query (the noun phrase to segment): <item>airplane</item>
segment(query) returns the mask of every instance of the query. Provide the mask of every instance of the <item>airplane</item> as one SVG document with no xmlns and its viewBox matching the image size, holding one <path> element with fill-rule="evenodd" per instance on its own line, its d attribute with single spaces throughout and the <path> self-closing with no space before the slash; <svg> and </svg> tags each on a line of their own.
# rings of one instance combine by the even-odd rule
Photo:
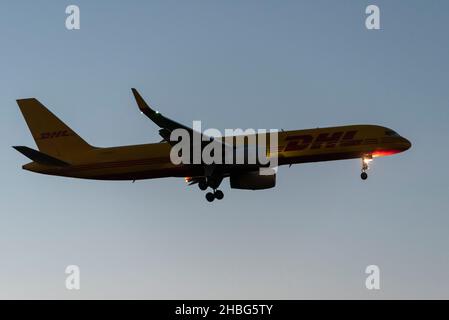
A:
<svg viewBox="0 0 449 320">
<path fill-rule="evenodd" d="M 193 129 L 170 119 L 150 107 L 135 88 L 131 89 L 140 111 L 159 127 L 159 133 L 163 140 L 157 143 L 112 147 L 95 147 L 90 145 L 35 98 L 19 99 L 17 102 L 39 150 L 23 146 L 12 147 L 33 161 L 22 166 L 22 169 L 43 174 L 67 177 L 100 180 L 135 180 L 174 177 L 182 177 L 190 185 L 197 184 L 204 191 L 211 187 L 212 192 L 206 192 L 206 199 L 210 202 L 223 199 L 224 193 L 218 189 L 224 179 L 229 178 L 231 188 L 237 189 L 254 190 L 273 188 L 276 183 L 276 174 L 261 175 L 259 170 L 262 165 L 245 163 L 241 164 L 174 164 L 170 159 L 170 153 L 173 143 L 169 138 L 171 133 L 177 129 L 183 129 L 192 134 Z M 375 158 L 396 154 L 408 150 L 411 146 L 411 142 L 393 130 L 379 125 L 348 125 L 342 126 L 278 132 L 278 150 L 267 150 L 268 154 L 278 155 L 278 166 L 313 162 L 352 159 L 361 159 L 361 179 L 366 180 L 369 162 Z"/>
</svg>

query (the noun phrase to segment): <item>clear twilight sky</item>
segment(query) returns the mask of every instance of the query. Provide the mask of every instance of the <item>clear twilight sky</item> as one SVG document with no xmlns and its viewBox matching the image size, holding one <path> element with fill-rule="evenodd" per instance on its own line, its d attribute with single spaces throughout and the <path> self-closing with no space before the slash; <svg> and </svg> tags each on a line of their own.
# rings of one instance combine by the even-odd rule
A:
<svg viewBox="0 0 449 320">
<path fill-rule="evenodd" d="M 208 1 L 0 1 L 0 298 L 59 298 L 216 299 L 387 298 L 449 298 L 449 144 L 449 1 Z M 222 186 L 226 198 L 211 204 L 204 199 L 204 192 L 176 178 L 131 182 L 110 182 L 79 180 L 35 174 L 20 169 L 29 160 L 10 147 L 16 145 L 36 146 L 15 101 L 19 98 L 36 97 L 92 145 L 109 146 L 159 142 L 158 128 L 138 112 L 130 88 L 135 86 L 150 103 L 167 116 L 188 125 L 194 120 L 202 120 L 205 128 L 270 128 L 297 129 L 352 124 L 379 124 L 392 128 L 414 143 L 409 152 L 374 160 L 368 181 L 360 180 L 360 160 L 351 160 L 280 167 L 276 189 L 253 191 L 230 190 L 227 179 Z M 65 267 L 74 264 L 81 268 L 81 290 L 71 292 L 65 288 Z M 373 292 L 365 289 L 365 266 L 377 264 L 381 272 L 381 289 Z M 81 30 L 70 31 L 65 28 L 65 7 L 76 3 L 81 11 Z M 365 29 L 365 8 L 372 3 L 380 7 L 381 30 L 374 31 Z"/>
</svg>

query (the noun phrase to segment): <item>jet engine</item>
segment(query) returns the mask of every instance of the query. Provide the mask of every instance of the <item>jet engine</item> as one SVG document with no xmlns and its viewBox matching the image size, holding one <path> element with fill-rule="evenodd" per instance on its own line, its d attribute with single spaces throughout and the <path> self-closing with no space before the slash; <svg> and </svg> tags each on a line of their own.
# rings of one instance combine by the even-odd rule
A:
<svg viewBox="0 0 449 320">
<path fill-rule="evenodd" d="M 265 189 L 273 188 L 276 183 L 276 174 L 266 175 L 260 175 L 259 171 L 244 172 L 242 174 L 241 172 L 230 175 L 230 184 L 231 188 L 236 189 L 258 190 Z"/>
</svg>

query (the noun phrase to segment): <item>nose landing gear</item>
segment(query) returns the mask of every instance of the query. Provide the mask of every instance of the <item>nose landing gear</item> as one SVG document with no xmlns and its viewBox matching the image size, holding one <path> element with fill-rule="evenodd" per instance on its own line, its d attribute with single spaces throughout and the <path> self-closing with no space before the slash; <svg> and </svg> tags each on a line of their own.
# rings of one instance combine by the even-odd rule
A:
<svg viewBox="0 0 449 320">
<path fill-rule="evenodd" d="M 366 172 L 369 168 L 369 164 L 372 160 L 372 156 L 371 155 L 367 155 L 362 158 L 362 170 L 361 175 L 360 175 L 362 180 L 366 180 L 368 178 L 368 174 Z"/>
</svg>

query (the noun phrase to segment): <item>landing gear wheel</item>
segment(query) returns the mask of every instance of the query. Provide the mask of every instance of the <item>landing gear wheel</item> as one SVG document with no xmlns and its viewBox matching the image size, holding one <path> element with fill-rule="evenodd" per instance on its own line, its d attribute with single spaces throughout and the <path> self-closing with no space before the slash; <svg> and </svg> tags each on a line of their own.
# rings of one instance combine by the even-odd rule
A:
<svg viewBox="0 0 449 320">
<path fill-rule="evenodd" d="M 215 194 L 215 198 L 218 200 L 219 200 L 223 199 L 224 195 L 224 193 L 220 190 L 216 190 Z"/>
<path fill-rule="evenodd" d="M 361 178 L 362 180 L 366 180 L 368 178 L 368 174 L 366 172 L 362 172 L 361 174 Z"/>
<path fill-rule="evenodd" d="M 208 187 L 207 182 L 204 180 L 203 180 L 198 183 L 199 189 L 203 191 L 207 189 Z"/>
<path fill-rule="evenodd" d="M 215 195 L 213 193 L 209 192 L 205 194 L 207 195 L 205 196 L 208 202 L 212 202 L 215 198 Z"/>
</svg>

